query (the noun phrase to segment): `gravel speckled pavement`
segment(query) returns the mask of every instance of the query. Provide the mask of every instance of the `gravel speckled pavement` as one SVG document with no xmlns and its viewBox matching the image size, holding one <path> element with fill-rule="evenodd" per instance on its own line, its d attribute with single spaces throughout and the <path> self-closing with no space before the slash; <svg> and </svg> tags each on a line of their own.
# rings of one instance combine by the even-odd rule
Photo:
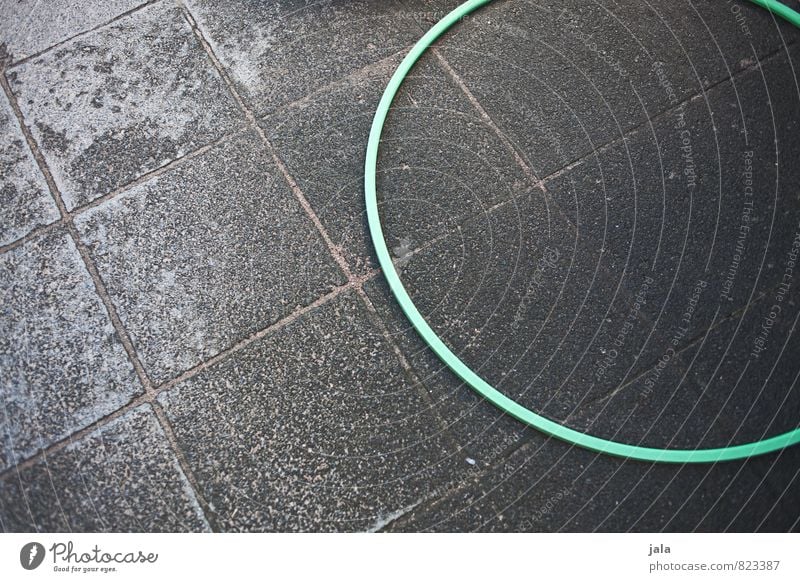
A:
<svg viewBox="0 0 800 582">
<path fill-rule="evenodd" d="M 0 0 L 0 529 L 7 531 L 785 531 L 800 529 L 800 447 L 740 462 L 685 466 L 632 462 L 575 448 L 532 431 L 480 399 L 443 367 L 410 328 L 381 278 L 366 227 L 362 187 L 364 154 L 371 119 L 386 82 L 408 48 L 458 0 L 117 0 L 106 2 Z M 788 431 L 800 424 L 800 163 L 800 32 L 746 2 L 703 0 L 651 3 L 635 0 L 498 0 L 460 22 L 425 55 L 399 93 L 386 125 L 378 167 L 378 191 L 387 239 L 406 287 L 435 330 L 480 375 L 524 405 L 575 428 L 626 442 L 679 449 L 745 443 Z"/>
</svg>

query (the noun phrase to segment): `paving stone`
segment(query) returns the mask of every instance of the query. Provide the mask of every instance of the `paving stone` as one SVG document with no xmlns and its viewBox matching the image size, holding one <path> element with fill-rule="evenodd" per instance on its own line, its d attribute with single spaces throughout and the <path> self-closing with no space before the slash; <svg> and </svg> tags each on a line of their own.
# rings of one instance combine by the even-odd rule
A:
<svg viewBox="0 0 800 582">
<path fill-rule="evenodd" d="M 163 382 L 289 314 L 345 282 L 315 227 L 297 202 L 254 131 L 236 137 L 79 216 L 76 223 L 97 264 L 101 274 L 152 380 Z"/>
<path fill-rule="evenodd" d="M 624 443 L 659 448 L 688 449 L 721 447 L 730 444 L 730 426 L 726 419 L 719 416 L 719 407 L 709 407 L 702 388 L 680 358 L 666 358 L 631 382 L 616 389 L 612 393 L 577 409 L 569 420 L 569 425 L 581 431 L 603 438 Z"/>
<path fill-rule="evenodd" d="M 774 461 L 775 454 L 744 462 L 709 465 L 656 465 L 621 460 L 570 447 L 556 440 L 539 439 L 521 448 L 483 477 L 442 499 L 428 505 L 418 507 L 392 524 L 389 530 L 480 531 L 639 531 L 648 532 L 671 531 L 790 531 L 792 520 L 800 516 L 796 504 L 790 508 L 791 516 L 778 515 L 774 510 L 781 497 L 753 474 L 748 465 L 756 465 L 761 469 Z"/>
<path fill-rule="evenodd" d="M 415 41 L 421 33 L 413 19 L 406 15 L 402 5 L 394 0 L 379 2 L 360 0 L 345 2 L 322 2 L 283 0 L 258 5 L 243 0 L 190 0 L 188 5 L 221 61 L 254 111 L 260 116 L 272 112 L 278 107 L 300 99 L 332 82 L 405 49 Z"/>
<path fill-rule="evenodd" d="M 385 282 L 379 278 L 364 286 L 368 296 L 389 329 L 390 336 L 400 346 L 411 365 L 421 388 L 429 392 L 433 408 L 442 419 L 462 458 L 479 468 L 487 469 L 494 460 L 524 443 L 534 431 L 522 423 L 510 417 L 480 397 L 468 386 L 461 381 L 430 351 L 402 313 Z"/>
<path fill-rule="evenodd" d="M 540 175 L 547 175 L 639 125 L 678 102 L 741 69 L 797 38 L 799 32 L 781 24 L 778 30 L 767 13 L 747 7 L 751 36 L 743 37 L 727 3 L 710 2 L 694 3 L 672 3 L 654 8 L 636 2 L 608 3 L 521 1 L 495 2 L 464 20 L 439 42 L 442 51 L 489 113 Z"/>
<path fill-rule="evenodd" d="M 56 230 L 0 256 L 0 275 L 2 314 L 0 321 L 0 394 L 2 400 L 2 447 L 0 451 L 0 469 L 5 469 L 32 455 L 37 451 L 108 414 L 142 391 L 138 381 L 72 240 L 63 230 Z"/>
<path fill-rule="evenodd" d="M 650 341 L 663 353 L 686 345 L 720 320 L 737 311 L 781 282 L 786 256 L 797 234 L 800 206 L 795 187 L 799 174 L 783 152 L 792 149 L 797 138 L 792 136 L 799 122 L 797 92 L 780 79 L 789 66 L 781 55 L 765 64 L 763 69 L 744 73 L 737 82 L 739 98 L 733 85 L 725 83 L 709 91 L 705 100 L 698 100 L 653 122 L 652 127 L 629 136 L 624 142 L 608 147 L 547 183 L 547 189 L 578 228 L 608 250 L 610 272 L 622 275 L 626 289 L 636 288 L 648 276 L 656 279 L 655 294 L 641 312 L 656 327 Z M 769 94 L 776 94 L 769 109 L 763 78 L 769 80 Z M 790 130 L 775 130 L 772 115 Z"/>
<path fill-rule="evenodd" d="M 220 526 L 226 530 L 306 530 L 323 531 L 364 530 L 380 526 L 392 516 L 428 497 L 441 494 L 472 468 L 451 454 L 426 401 L 405 376 L 389 345 L 368 320 L 365 309 L 355 296 L 347 293 L 301 318 L 159 396 L 206 499 L 212 504 Z"/>
<path fill-rule="evenodd" d="M 798 322 L 800 315 L 800 295 L 795 287 L 789 295 L 773 292 L 749 307 L 740 317 L 728 319 L 704 335 L 684 352 L 684 360 L 689 362 L 691 375 L 704 389 L 703 409 L 725 420 L 722 444 L 736 444 L 756 441 L 795 429 L 800 425 L 800 363 L 796 356 L 800 347 L 800 336 Z"/>
<path fill-rule="evenodd" d="M 89 34 L 83 35 L 43 55 L 8 70 L 7 75 L 27 122 L 40 146 L 69 209 L 84 204 L 236 129 L 240 123 L 241 115 L 222 81 L 179 9 L 170 3 L 159 3 L 133 13 Z"/>
<path fill-rule="evenodd" d="M 54 221 L 59 218 L 59 213 L 46 184 L 32 156 L 18 125 L 17 120 L 4 94 L 0 94 L 0 211 L 3 215 L 0 219 L 0 245 L 7 244 L 27 234 L 34 228 Z"/>
<path fill-rule="evenodd" d="M 483 121 L 461 91 L 438 65 L 432 54 L 420 62 L 399 93 L 386 124 L 380 151 L 378 185 L 379 204 L 389 247 L 397 252 L 416 248 L 452 229 L 464 218 L 478 214 L 495 204 L 531 189 L 531 185 L 503 143 Z M 395 59 L 387 59 L 346 79 L 332 88 L 301 101 L 264 120 L 263 124 L 272 142 L 336 243 L 344 248 L 349 262 L 357 272 L 377 264 L 367 228 L 363 197 L 365 143 L 377 105 L 388 79 L 399 62 Z"/>
<path fill-rule="evenodd" d="M 584 407 L 616 390 L 656 363 L 658 354 L 644 347 L 651 328 L 637 316 L 643 299 L 633 299 L 604 274 L 605 259 L 591 239 L 581 239 L 561 216 L 551 211 L 549 225 L 546 203 L 539 192 L 528 197 L 515 198 L 483 216 L 465 221 L 458 232 L 408 256 L 401 266 L 401 278 L 423 316 L 455 353 L 492 385 L 529 408 L 551 418 L 567 421 Z M 434 399 L 461 446 L 469 446 L 475 457 L 486 461 L 520 440 L 520 427 L 500 421 L 494 413 L 480 420 L 475 399 L 461 399 L 465 389 L 419 342 L 383 286 L 369 286 L 368 292 Z M 643 287 L 637 294 L 647 298 L 648 289 Z"/>
<path fill-rule="evenodd" d="M 433 54 L 427 54 L 419 61 L 399 91 L 385 124 L 379 152 L 377 184 L 378 200 L 387 244 L 396 256 L 421 247 L 449 232 L 454 232 L 466 219 L 484 214 L 502 202 L 531 195 L 535 185 L 515 158 L 514 154 L 469 101 L 462 90 L 452 79 Z"/>
<path fill-rule="evenodd" d="M 111 0 L 101 3 L 94 3 L 90 10 L 81 0 L 51 0 L 47 2 L 40 2 L 29 0 L 1 0 L 0 11 L 4 17 L 0 25 L 0 44 L 4 44 L 6 53 L 15 61 L 47 49 L 80 33 L 101 25 L 140 5 L 144 4 L 143 0 Z"/>
<path fill-rule="evenodd" d="M 29 468 L 13 473 L 0 482 L 0 528 L 6 532 L 143 532 L 205 531 L 209 528 L 191 489 L 150 407 L 144 405 L 112 421 Z"/>
<path fill-rule="evenodd" d="M 363 197 L 363 187 L 365 144 L 374 111 L 389 77 L 399 61 L 390 58 L 362 70 L 338 83 L 334 87 L 302 100 L 261 121 L 269 138 L 334 242 L 341 250 L 353 272 L 362 273 L 377 265 L 367 228 Z"/>
</svg>

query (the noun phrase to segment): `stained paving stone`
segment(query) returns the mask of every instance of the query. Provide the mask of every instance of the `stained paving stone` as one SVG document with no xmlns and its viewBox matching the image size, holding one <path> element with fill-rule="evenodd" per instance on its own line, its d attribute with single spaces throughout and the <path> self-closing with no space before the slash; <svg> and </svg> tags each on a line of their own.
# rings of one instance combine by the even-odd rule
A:
<svg viewBox="0 0 800 582">
<path fill-rule="evenodd" d="M 0 245 L 7 244 L 27 234 L 34 228 L 54 221 L 59 218 L 59 213 L 46 184 L 28 148 L 13 111 L 3 93 L 0 97 L 0 214 Z"/>
<path fill-rule="evenodd" d="M 2 398 L 2 447 L 0 451 L 0 469 L 8 468 L 54 442 L 110 413 L 143 391 L 71 238 L 62 230 L 57 230 L 0 256 L 0 278 L 2 302 L 0 325 L 0 394 Z"/>
<path fill-rule="evenodd" d="M 300 99 L 336 80 L 399 52 L 412 44 L 421 35 L 417 24 L 405 11 L 404 6 L 393 0 L 378 2 L 359 0 L 348 2 L 321 2 L 282 0 L 266 4 L 243 1 L 191 0 L 187 4 L 220 59 L 257 115 L 271 113 L 276 108 Z M 284 79 L 289 82 L 277 83 L 275 79 Z"/>
<path fill-rule="evenodd" d="M 38 143 L 70 210 L 88 202 L 234 130 L 240 125 L 241 115 L 228 91 L 179 9 L 170 3 L 159 3 L 135 12 L 98 30 L 79 37 L 41 56 L 10 69 L 6 74 L 29 126 Z"/>
<path fill-rule="evenodd" d="M 150 406 L 146 405 L 131 411 L 56 452 L 29 468 L 13 472 L 0 482 L 0 526 L 4 532 L 151 532 L 207 531 L 209 526 Z"/>
<path fill-rule="evenodd" d="M 655 465 L 621 460 L 574 448 L 555 440 L 537 437 L 534 441 L 520 448 L 490 471 L 447 496 L 397 520 L 389 526 L 389 531 L 610 531 L 679 532 L 702 531 L 791 531 L 800 515 L 797 506 L 784 503 L 781 495 L 756 474 L 774 465 L 776 454 L 747 461 L 705 465 Z"/>
<path fill-rule="evenodd" d="M 0 25 L 0 43 L 4 44 L 6 53 L 12 60 L 16 61 L 47 49 L 80 33 L 101 25 L 147 2 L 141 0 L 112 0 L 92 6 L 92 10 L 87 10 L 84 2 L 73 0 L 52 0 L 48 2 L 39 2 L 27 0 L 1 0 L 0 11 L 4 17 Z"/>
<path fill-rule="evenodd" d="M 159 397 L 203 493 L 212 506 L 222 530 L 299 530 L 332 531 L 363 530 L 377 527 L 427 497 L 439 495 L 473 467 L 450 453 L 427 402 L 406 378 L 389 345 L 369 320 L 364 305 L 349 292 L 260 340 Z"/>
<path fill-rule="evenodd" d="M 79 216 L 76 222 L 151 378 L 157 382 L 165 381 L 289 314 L 295 309 L 308 304 L 345 281 L 310 219 L 306 216 L 256 134 L 247 131 Z"/>
<path fill-rule="evenodd" d="M 530 190 L 532 185 L 502 142 L 480 117 L 460 89 L 439 66 L 435 57 L 429 55 L 417 65 L 396 98 L 382 137 L 379 163 L 378 199 L 389 246 L 397 255 L 418 248 L 456 226 L 464 218 L 481 213 L 493 205 Z M 329 90 L 316 94 L 264 119 L 262 124 L 279 153 L 335 242 L 343 248 L 352 267 L 361 272 L 377 265 L 367 227 L 363 199 L 365 145 L 374 113 L 388 79 L 400 61 L 390 58 L 347 78 Z"/>
<path fill-rule="evenodd" d="M 368 135 L 372 117 L 386 82 L 399 61 L 389 58 L 355 73 L 329 89 L 297 102 L 260 122 L 278 153 L 334 242 L 341 250 L 353 272 L 362 273 L 376 265 L 367 229 L 363 198 L 363 184 L 365 149 L 364 136 Z"/>
<path fill-rule="evenodd" d="M 776 26 L 770 16 L 753 7 L 741 8 L 748 16 L 750 36 L 743 35 L 727 3 L 676 3 L 655 7 L 636 2 L 594 3 L 538 1 L 494 2 L 464 20 L 439 42 L 442 51 L 489 113 L 540 175 L 547 175 L 613 139 L 687 97 L 704 92 L 705 88 L 752 64 L 756 60 L 797 39 L 798 32 L 782 24 Z"/>
</svg>

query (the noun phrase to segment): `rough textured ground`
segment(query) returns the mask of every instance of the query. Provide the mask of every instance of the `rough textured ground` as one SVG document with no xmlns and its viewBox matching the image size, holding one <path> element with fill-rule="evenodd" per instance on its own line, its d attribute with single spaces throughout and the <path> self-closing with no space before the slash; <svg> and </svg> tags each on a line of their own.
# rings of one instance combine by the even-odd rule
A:
<svg viewBox="0 0 800 582">
<path fill-rule="evenodd" d="M 409 46 L 458 2 L 451 0 L 182 0 L 97 2 L 0 0 L 0 435 L 0 528 L 5 531 L 487 530 L 492 531 L 785 531 L 800 528 L 800 447 L 742 462 L 691 466 L 657 465 L 601 456 L 552 440 L 505 416 L 463 386 L 424 346 L 398 310 L 377 268 L 365 222 L 362 181 L 364 152 L 371 118 L 387 80 Z M 686 448 L 748 442 L 796 428 L 800 420 L 800 271 L 796 263 L 800 249 L 800 33 L 747 3 L 719 0 L 650 3 L 637 0 L 500 0 L 461 21 L 413 70 L 388 118 L 379 163 L 379 195 L 389 249 L 416 303 L 451 348 L 499 389 L 534 410 L 581 430 L 631 443 Z"/>
</svg>

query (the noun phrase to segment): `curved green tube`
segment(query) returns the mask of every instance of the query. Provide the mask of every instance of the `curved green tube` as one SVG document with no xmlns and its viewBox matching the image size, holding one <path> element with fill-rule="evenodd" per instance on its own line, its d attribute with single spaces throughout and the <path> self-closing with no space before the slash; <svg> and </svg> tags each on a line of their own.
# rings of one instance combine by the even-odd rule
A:
<svg viewBox="0 0 800 582">
<path fill-rule="evenodd" d="M 776 0 L 749 0 L 750 2 L 762 7 L 797 27 L 800 28 L 800 14 L 787 6 Z"/>
<path fill-rule="evenodd" d="M 384 124 L 397 91 L 412 67 L 433 42 L 463 17 L 493 0 L 469 0 L 453 10 L 428 31 L 412 48 L 392 76 L 379 103 L 372 124 L 366 153 L 365 174 L 365 195 L 369 229 L 381 268 L 392 291 L 405 314 L 420 335 L 439 358 L 459 377 L 480 395 L 502 410 L 521 421 L 549 435 L 567 442 L 596 452 L 643 461 L 678 463 L 709 463 L 742 459 L 779 450 L 800 442 L 800 428 L 760 441 L 728 447 L 705 449 L 667 449 L 644 447 L 604 439 L 572 429 L 537 414 L 504 395 L 484 380 L 456 356 L 431 328 L 415 306 L 397 274 L 385 241 L 378 210 L 376 187 L 376 171 L 378 150 Z M 800 14 L 774 0 L 750 0 L 798 27 L 800 27 Z"/>
</svg>

